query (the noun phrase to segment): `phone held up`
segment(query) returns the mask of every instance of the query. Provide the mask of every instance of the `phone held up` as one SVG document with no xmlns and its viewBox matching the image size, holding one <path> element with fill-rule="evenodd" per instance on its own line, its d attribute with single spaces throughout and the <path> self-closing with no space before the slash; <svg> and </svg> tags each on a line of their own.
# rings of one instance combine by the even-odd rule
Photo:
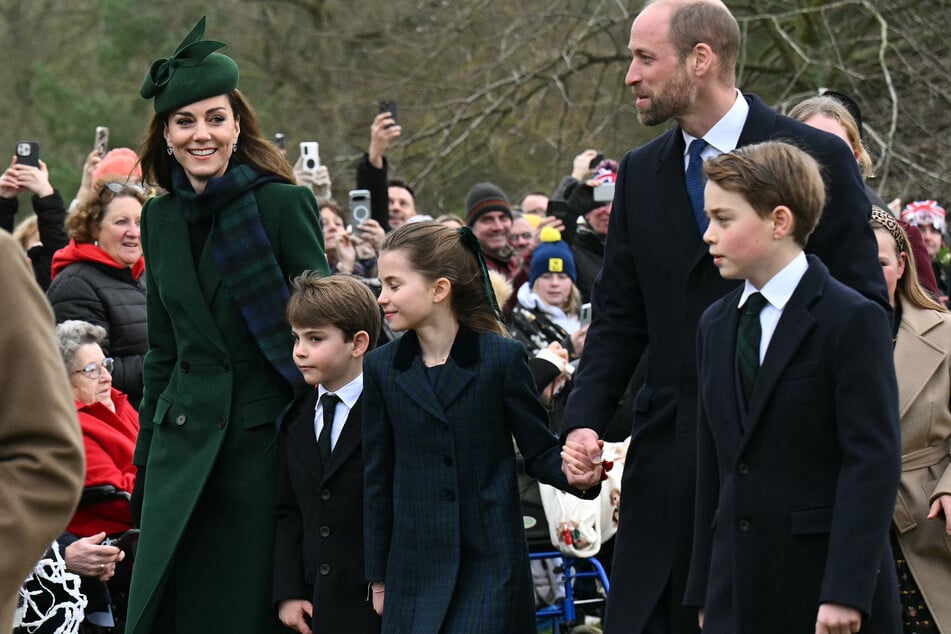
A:
<svg viewBox="0 0 951 634">
<path fill-rule="evenodd" d="M 300 153 L 302 160 L 302 165 L 303 169 L 309 172 L 315 172 L 320 165 L 319 148 L 318 142 L 314 141 L 306 141 L 300 143 Z"/>
<path fill-rule="evenodd" d="M 369 190 L 363 189 L 358 189 L 349 191 L 349 209 L 351 218 L 354 226 L 358 228 L 371 218 L 371 200 Z"/>
<path fill-rule="evenodd" d="M 16 155 L 17 163 L 21 165 L 27 165 L 35 167 L 39 167 L 39 146 L 38 142 L 32 141 L 19 141 L 16 145 Z"/>
<path fill-rule="evenodd" d="M 94 149 L 96 150 L 100 158 L 104 157 L 108 150 L 109 138 L 109 127 L 97 126 L 95 132 Z"/>
<path fill-rule="evenodd" d="M 392 125 L 398 124 L 398 108 L 396 100 L 383 100 L 379 102 L 379 109 L 378 111 L 380 114 L 389 112 L 395 123 Z"/>
</svg>

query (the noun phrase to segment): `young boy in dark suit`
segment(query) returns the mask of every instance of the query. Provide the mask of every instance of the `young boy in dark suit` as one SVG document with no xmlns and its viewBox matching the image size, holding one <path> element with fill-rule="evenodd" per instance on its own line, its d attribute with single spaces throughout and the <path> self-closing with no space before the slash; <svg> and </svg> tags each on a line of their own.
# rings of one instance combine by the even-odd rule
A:
<svg viewBox="0 0 951 634">
<path fill-rule="evenodd" d="M 276 515 L 273 599 L 282 623 L 304 634 L 315 632 L 379 632 L 381 621 L 372 608 L 364 573 L 363 498 L 364 467 L 362 451 L 361 406 L 363 386 L 363 357 L 375 344 L 381 325 L 380 310 L 372 293 L 364 284 L 349 276 L 320 277 L 310 272 L 295 278 L 285 314 L 294 336 L 294 361 L 313 390 L 296 401 L 289 410 L 281 434 L 281 463 Z"/>
<path fill-rule="evenodd" d="M 824 187 L 817 163 L 803 151 L 786 143 L 769 142 L 741 148 L 706 162 L 705 212 L 711 222 L 703 237 L 722 277 L 746 282 L 708 308 L 700 320 L 697 341 L 699 393 L 698 464 L 693 553 L 684 604 L 699 608 L 704 634 L 770 632 L 804 633 L 899 632 L 898 599 L 888 537 L 900 470 L 897 392 L 889 317 L 883 308 L 832 278 L 819 258 L 803 254 L 803 247 L 818 222 L 824 202 Z"/>
</svg>

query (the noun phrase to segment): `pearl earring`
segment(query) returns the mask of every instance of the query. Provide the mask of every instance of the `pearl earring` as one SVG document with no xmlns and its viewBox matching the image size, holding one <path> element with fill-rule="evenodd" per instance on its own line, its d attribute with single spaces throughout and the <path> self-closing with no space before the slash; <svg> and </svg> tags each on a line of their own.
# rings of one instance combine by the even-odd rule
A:
<svg viewBox="0 0 951 634">
<path fill-rule="evenodd" d="M 168 155 L 172 155 L 173 153 L 173 149 L 171 145 L 167 145 L 166 150 Z"/>
</svg>

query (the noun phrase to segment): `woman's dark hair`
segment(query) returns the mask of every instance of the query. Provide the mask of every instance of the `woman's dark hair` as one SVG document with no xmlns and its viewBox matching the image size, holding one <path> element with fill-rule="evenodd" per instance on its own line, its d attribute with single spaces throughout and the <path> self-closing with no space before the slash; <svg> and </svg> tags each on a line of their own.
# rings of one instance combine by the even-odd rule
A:
<svg viewBox="0 0 951 634">
<path fill-rule="evenodd" d="M 235 118 L 240 124 L 240 133 L 237 144 L 237 149 L 232 158 L 238 163 L 248 165 L 262 174 L 275 176 L 284 181 L 297 184 L 291 166 L 274 145 L 262 133 L 260 122 L 254 110 L 241 91 L 237 89 L 227 95 Z M 175 159 L 167 153 L 164 134 L 171 112 L 155 113 L 150 122 L 145 136 L 139 150 L 144 182 L 162 187 L 170 192 L 172 167 Z"/>
</svg>

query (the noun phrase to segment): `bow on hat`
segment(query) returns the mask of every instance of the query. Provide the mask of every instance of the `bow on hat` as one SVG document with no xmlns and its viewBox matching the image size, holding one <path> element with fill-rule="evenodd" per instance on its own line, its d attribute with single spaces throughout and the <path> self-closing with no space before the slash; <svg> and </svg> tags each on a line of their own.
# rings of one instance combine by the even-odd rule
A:
<svg viewBox="0 0 951 634">
<path fill-rule="evenodd" d="M 215 51 L 228 45 L 221 42 L 210 40 L 199 41 L 205 32 L 206 16 L 202 16 L 193 28 L 170 57 L 155 60 L 152 64 L 140 90 L 140 94 L 144 99 L 149 99 L 157 95 L 170 81 L 178 68 L 199 66 L 205 58 Z"/>
</svg>

